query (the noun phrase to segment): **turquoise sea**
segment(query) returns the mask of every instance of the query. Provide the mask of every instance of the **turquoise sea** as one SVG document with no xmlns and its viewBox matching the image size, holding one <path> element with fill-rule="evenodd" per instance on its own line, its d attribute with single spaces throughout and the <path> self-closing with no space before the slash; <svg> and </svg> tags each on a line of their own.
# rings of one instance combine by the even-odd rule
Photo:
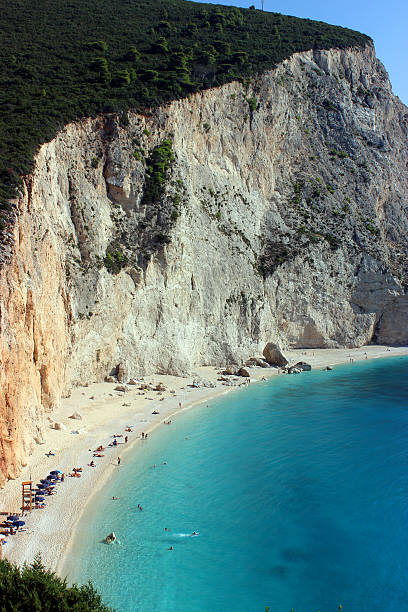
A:
<svg viewBox="0 0 408 612">
<path fill-rule="evenodd" d="M 139 441 L 118 470 L 118 474 L 93 501 L 93 508 L 83 517 L 76 541 L 80 552 L 75 579 L 84 583 L 90 576 L 106 601 L 120 612 L 131 611 L 156 612 L 256 612 L 270 605 L 270 612 L 337 612 L 341 602 L 344 612 L 400 612 L 408 609 L 408 357 L 400 357 L 336 366 L 332 372 L 320 371 L 281 377 L 220 398 L 177 417 L 171 426 L 162 426 L 145 442 Z M 121 543 L 108 546 L 100 541 L 113 529 Z"/>
</svg>

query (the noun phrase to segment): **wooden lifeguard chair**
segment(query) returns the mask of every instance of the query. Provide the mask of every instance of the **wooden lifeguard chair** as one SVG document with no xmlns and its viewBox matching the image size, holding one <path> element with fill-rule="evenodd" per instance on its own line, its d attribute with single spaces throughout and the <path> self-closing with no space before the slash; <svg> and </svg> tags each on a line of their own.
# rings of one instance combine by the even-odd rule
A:
<svg viewBox="0 0 408 612">
<path fill-rule="evenodd" d="M 27 511 L 32 511 L 33 500 L 32 481 L 28 481 L 26 482 L 22 482 L 22 512 Z"/>
</svg>

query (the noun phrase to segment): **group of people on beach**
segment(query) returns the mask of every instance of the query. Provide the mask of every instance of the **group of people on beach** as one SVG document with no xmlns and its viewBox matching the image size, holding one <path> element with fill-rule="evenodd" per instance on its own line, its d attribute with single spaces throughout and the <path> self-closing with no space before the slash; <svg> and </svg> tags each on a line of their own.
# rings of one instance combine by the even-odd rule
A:
<svg viewBox="0 0 408 612">
<path fill-rule="evenodd" d="M 93 458 L 88 462 L 88 467 L 94 468 L 98 467 L 95 459 L 103 458 L 108 447 L 115 448 L 122 443 L 127 444 L 129 440 L 128 434 L 133 432 L 133 426 L 127 425 L 125 428 L 126 435 L 120 434 L 112 434 L 113 440 L 106 446 L 100 444 L 94 449 L 89 449 Z M 59 470 L 55 470 L 54 480 L 45 487 L 43 487 L 35 492 L 35 508 L 45 508 L 46 504 L 44 500 L 44 495 L 54 495 L 56 492 L 55 486 L 56 482 L 63 483 L 65 478 L 65 474 Z M 14 527 L 11 523 L 9 524 L 3 523 L 3 531 L 0 531 L 4 535 L 13 535 L 18 531 L 18 527 Z M 67 475 L 72 478 L 80 478 L 83 473 L 83 467 L 73 467 L 71 472 Z M 49 457 L 55 457 L 56 453 L 51 449 L 45 454 Z M 148 433 L 142 432 L 140 437 L 143 441 L 148 439 Z M 121 457 L 117 456 L 117 465 L 121 466 Z M 7 542 L 5 539 L 0 537 L 0 545 Z M 143 507 L 138 503 L 138 510 L 143 512 Z M 171 419 L 163 423 L 170 426 Z M 113 495 L 112 500 L 117 500 L 120 498 Z M 124 443 L 119 439 L 124 438 Z M 180 402 L 179 408 L 182 406 Z M 195 531 L 192 535 L 196 535 Z"/>
</svg>

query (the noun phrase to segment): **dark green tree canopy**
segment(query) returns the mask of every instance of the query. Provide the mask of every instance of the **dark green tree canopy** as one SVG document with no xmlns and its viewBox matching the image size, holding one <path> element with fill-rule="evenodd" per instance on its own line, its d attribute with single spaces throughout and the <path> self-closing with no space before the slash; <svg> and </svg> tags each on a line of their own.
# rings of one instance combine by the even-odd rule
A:
<svg viewBox="0 0 408 612">
<path fill-rule="evenodd" d="M 355 31 L 318 22 L 254 10 L 173 0 L 43 0 L 36 2 L 29 0 L 0 0 L 0 207 L 7 208 L 20 176 L 30 172 L 34 155 L 39 145 L 53 138 L 58 130 L 69 121 L 103 112 L 115 112 L 129 109 L 142 110 L 199 90 L 265 71 L 295 52 L 315 48 L 365 46 L 371 39 Z"/>
<path fill-rule="evenodd" d="M 35 611 L 50 612 L 108 612 L 113 610 L 105 605 L 91 583 L 81 586 L 75 585 L 68 587 L 66 581 L 60 578 L 55 574 L 46 570 L 42 564 L 40 559 L 36 558 L 32 564 L 21 568 L 5 560 L 0 561 L 0 609 L 4 612 L 31 612 Z"/>
</svg>

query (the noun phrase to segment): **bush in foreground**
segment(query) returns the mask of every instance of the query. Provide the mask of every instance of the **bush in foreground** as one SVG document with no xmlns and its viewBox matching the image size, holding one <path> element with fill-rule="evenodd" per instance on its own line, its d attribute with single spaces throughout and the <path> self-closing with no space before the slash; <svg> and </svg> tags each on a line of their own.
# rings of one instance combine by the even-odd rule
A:
<svg viewBox="0 0 408 612">
<path fill-rule="evenodd" d="M 25 565 L 21 568 L 5 560 L 0 560 L 0 612 L 69 612 L 113 612 L 112 608 L 107 607 L 103 602 L 101 597 L 94 588 L 91 582 L 81 586 L 75 584 L 71 587 L 67 586 L 66 579 L 62 579 L 53 572 L 46 570 L 38 556 L 31 565 Z"/>
</svg>

